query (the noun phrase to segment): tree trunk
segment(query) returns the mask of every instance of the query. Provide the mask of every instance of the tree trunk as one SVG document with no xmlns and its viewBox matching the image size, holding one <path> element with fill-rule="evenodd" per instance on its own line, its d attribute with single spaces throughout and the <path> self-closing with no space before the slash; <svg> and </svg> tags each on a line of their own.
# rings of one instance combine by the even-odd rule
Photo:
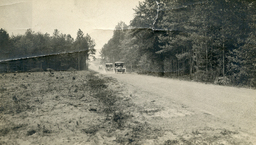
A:
<svg viewBox="0 0 256 145">
<path fill-rule="evenodd" d="M 224 52 L 225 54 L 224 47 L 224 43 L 223 45 L 223 78 L 225 75 L 225 57 L 224 54 L 225 56 Z"/>
<path fill-rule="evenodd" d="M 171 74 L 173 74 L 173 59 L 171 59 Z"/>
<path fill-rule="evenodd" d="M 208 72 L 208 50 L 207 49 L 208 49 L 206 44 L 206 73 Z"/>
<path fill-rule="evenodd" d="M 190 54 L 191 52 L 190 59 L 190 79 L 192 79 L 192 75 L 193 63 L 194 59 L 193 61 L 193 53 L 191 49 L 191 51 Z"/>
<path fill-rule="evenodd" d="M 179 60 L 177 58 L 177 76 L 179 76 Z"/>
</svg>

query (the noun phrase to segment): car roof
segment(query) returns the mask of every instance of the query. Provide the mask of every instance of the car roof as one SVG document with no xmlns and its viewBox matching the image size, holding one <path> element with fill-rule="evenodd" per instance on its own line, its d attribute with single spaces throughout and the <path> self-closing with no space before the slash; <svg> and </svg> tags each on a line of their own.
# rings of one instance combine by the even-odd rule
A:
<svg viewBox="0 0 256 145">
<path fill-rule="evenodd" d="M 115 62 L 115 64 L 118 63 L 125 63 L 123 62 L 117 61 L 119 62 Z"/>
</svg>

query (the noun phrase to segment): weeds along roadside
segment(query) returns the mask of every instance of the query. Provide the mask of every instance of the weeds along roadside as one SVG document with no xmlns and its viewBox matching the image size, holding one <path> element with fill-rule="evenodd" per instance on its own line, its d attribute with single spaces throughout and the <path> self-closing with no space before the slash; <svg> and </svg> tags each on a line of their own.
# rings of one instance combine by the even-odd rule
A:
<svg viewBox="0 0 256 145">
<path fill-rule="evenodd" d="M 122 103 L 122 98 L 119 96 L 117 96 L 118 92 L 108 88 L 108 85 L 109 81 L 114 81 L 108 78 L 101 78 L 92 73 L 87 76 L 89 78 L 87 84 L 89 88 L 90 92 L 90 96 L 94 97 L 94 98 L 98 99 L 99 102 L 98 102 L 101 107 L 101 111 L 106 114 L 106 121 L 111 120 L 111 121 L 115 127 L 119 129 L 124 127 L 124 123 L 127 119 L 132 117 L 133 116 L 129 114 L 124 112 L 124 108 L 128 106 L 129 104 Z"/>
<path fill-rule="evenodd" d="M 114 90 L 108 87 L 110 83 L 115 83 L 113 78 L 109 78 L 96 76 L 96 75 L 92 73 L 86 77 L 89 78 L 87 83 L 90 91 L 91 96 L 99 100 L 99 105 L 103 107 L 102 111 L 106 116 L 106 120 L 103 126 L 101 126 L 106 132 L 115 136 L 116 138 L 115 142 L 122 144 L 141 144 L 147 139 L 155 139 L 162 135 L 163 131 L 160 129 L 152 127 L 150 124 L 144 121 L 135 119 L 133 113 L 136 112 L 136 106 L 132 102 L 132 101 L 123 96 L 118 92 L 121 90 Z M 93 131 L 94 129 L 96 133 L 99 129 L 99 127 L 92 127 L 83 131 L 88 132 Z"/>
</svg>

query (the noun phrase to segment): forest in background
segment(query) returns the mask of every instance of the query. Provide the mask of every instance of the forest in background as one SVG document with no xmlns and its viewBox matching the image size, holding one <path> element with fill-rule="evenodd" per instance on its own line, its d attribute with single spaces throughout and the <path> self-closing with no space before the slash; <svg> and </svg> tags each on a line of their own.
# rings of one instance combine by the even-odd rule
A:
<svg viewBox="0 0 256 145">
<path fill-rule="evenodd" d="M 123 22 L 118 23 L 114 31 L 113 36 L 103 47 L 101 51 L 102 63 L 120 61 L 124 61 L 128 70 L 140 73 L 160 76 L 184 78 L 196 81 L 217 83 L 218 84 L 256 87 L 256 7 L 256 3 L 252 0 L 157 0 L 146 0 L 140 3 L 135 9 L 135 18 L 127 25 Z"/>
<path fill-rule="evenodd" d="M 12 36 L 10 37 L 7 31 L 1 28 L 0 33 L 0 72 L 31 71 L 41 71 L 49 69 L 58 70 L 67 70 L 71 68 L 79 70 L 87 69 L 86 61 L 89 57 L 94 55 L 96 51 L 94 48 L 96 43 L 94 41 L 87 33 L 84 37 L 84 33 L 80 29 L 78 30 L 76 39 L 72 38 L 70 34 L 64 34 L 60 33 L 57 29 L 55 29 L 52 36 L 48 34 L 43 34 L 39 32 L 35 33 L 29 28 L 24 35 Z"/>
</svg>

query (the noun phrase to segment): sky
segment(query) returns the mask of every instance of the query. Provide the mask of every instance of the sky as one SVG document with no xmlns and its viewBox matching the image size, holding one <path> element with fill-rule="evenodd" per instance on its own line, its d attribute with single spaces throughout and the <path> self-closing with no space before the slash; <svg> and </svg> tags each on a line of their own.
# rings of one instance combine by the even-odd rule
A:
<svg viewBox="0 0 256 145">
<path fill-rule="evenodd" d="M 24 34 L 26 30 L 30 28 L 35 32 L 48 33 L 52 35 L 54 29 L 58 29 L 61 33 L 66 34 L 70 34 L 75 40 L 78 29 L 81 29 L 85 34 L 87 33 L 95 40 L 96 44 L 96 48 L 97 52 L 96 57 L 100 56 L 99 55 L 99 51 L 108 40 L 112 37 L 114 29 L 118 22 L 122 21 L 129 25 L 134 16 L 134 10 L 141 0 L 0 0 L 0 28 L 4 29 L 11 35 Z"/>
</svg>

